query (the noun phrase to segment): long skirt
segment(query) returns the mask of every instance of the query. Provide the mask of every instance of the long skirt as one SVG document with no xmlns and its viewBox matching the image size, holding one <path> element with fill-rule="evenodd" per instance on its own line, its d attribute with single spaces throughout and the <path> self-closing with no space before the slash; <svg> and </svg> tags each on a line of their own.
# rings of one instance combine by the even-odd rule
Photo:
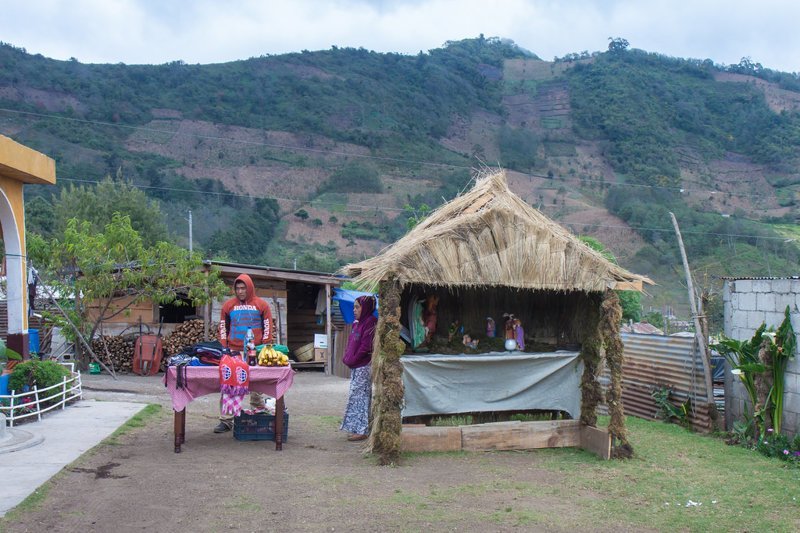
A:
<svg viewBox="0 0 800 533">
<path fill-rule="evenodd" d="M 340 429 L 355 434 L 365 435 L 368 434 L 369 424 L 369 419 L 372 391 L 371 369 L 370 365 L 351 370 L 351 379 L 348 400 Z"/>
</svg>

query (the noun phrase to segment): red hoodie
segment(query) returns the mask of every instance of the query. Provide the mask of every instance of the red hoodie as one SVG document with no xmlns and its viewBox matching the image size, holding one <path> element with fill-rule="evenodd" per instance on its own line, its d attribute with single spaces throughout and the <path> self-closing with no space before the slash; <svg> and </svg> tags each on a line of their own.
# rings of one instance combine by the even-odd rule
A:
<svg viewBox="0 0 800 533">
<path fill-rule="evenodd" d="M 244 342 L 248 328 L 252 330 L 255 344 L 272 343 L 272 317 L 270 308 L 266 301 L 256 295 L 254 285 L 249 275 L 243 274 L 236 278 L 234 285 L 234 294 L 236 282 L 244 282 L 246 289 L 246 297 L 243 302 L 235 296 L 224 303 L 222 307 L 219 328 L 219 340 L 223 347 L 227 347 L 233 350 L 241 351 L 244 346 Z"/>
</svg>

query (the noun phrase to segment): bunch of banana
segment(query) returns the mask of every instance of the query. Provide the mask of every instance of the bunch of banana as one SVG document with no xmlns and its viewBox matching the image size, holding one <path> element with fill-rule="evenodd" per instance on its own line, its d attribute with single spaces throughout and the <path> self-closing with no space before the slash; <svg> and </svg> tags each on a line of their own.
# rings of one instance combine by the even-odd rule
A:
<svg viewBox="0 0 800 533">
<path fill-rule="evenodd" d="M 258 366 L 289 366 L 289 360 L 288 356 L 274 349 L 272 345 L 264 345 L 258 355 Z"/>
</svg>

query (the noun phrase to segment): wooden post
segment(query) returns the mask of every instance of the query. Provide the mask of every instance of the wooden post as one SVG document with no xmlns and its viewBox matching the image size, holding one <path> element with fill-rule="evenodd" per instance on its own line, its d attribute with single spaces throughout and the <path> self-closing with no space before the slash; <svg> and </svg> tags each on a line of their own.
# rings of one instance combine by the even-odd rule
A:
<svg viewBox="0 0 800 533">
<path fill-rule="evenodd" d="M 627 458 L 633 456 L 633 449 L 628 441 L 622 399 L 622 371 L 624 360 L 624 347 L 621 341 L 619 331 L 622 313 L 618 295 L 612 290 L 607 290 L 602 303 L 601 310 L 600 328 L 606 351 L 606 363 L 609 370 L 610 380 L 607 397 L 607 401 L 610 418 L 608 429 L 609 433 L 612 437 L 612 457 L 619 458 Z"/>
<path fill-rule="evenodd" d="M 325 365 L 325 373 L 329 375 L 333 372 L 333 363 L 332 359 L 333 349 L 332 333 L 331 310 L 330 306 L 331 298 L 331 284 L 325 284 L 326 298 L 326 331 L 328 356 Z"/>
<path fill-rule="evenodd" d="M 581 352 L 580 357 L 584 364 L 584 370 L 581 381 L 581 412 L 580 421 L 589 426 L 595 427 L 597 423 L 596 407 L 602 401 L 602 388 L 597 377 L 602 361 L 602 348 L 603 340 L 599 329 L 600 311 L 600 299 L 590 295 L 584 311 L 582 336 L 581 341 Z"/>
<path fill-rule="evenodd" d="M 378 455 L 378 461 L 380 465 L 396 464 L 400 457 L 402 424 L 401 407 L 404 396 L 403 373 L 400 357 L 404 350 L 404 344 L 400 337 L 400 286 L 393 277 L 380 283 L 379 294 L 380 303 L 378 324 L 376 328 L 372 367 L 372 376 L 375 387 L 375 394 L 372 405 L 372 424 L 368 446 L 371 451 Z"/>
<path fill-rule="evenodd" d="M 704 338 L 703 328 L 701 326 L 693 284 L 686 254 L 677 220 L 672 212 L 669 212 L 676 234 L 684 268 L 689 296 L 689 301 L 695 328 L 695 338 L 700 352 L 703 365 L 704 378 L 706 390 L 706 401 L 709 406 L 714 407 L 712 379 L 710 369 L 710 359 L 707 344 L 707 338 Z"/>
</svg>

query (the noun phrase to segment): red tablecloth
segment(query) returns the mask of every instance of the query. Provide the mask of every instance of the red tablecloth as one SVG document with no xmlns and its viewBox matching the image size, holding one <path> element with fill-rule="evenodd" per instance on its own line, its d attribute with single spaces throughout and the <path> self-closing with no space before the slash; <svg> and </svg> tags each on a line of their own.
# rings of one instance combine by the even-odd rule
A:
<svg viewBox="0 0 800 533">
<path fill-rule="evenodd" d="M 172 366 L 167 368 L 164 380 L 172 400 L 173 410 L 182 412 L 188 404 L 196 398 L 207 394 L 220 393 L 219 368 L 215 366 L 198 366 L 186 368 L 186 387 L 182 389 L 176 389 L 176 368 Z M 250 367 L 250 390 L 263 393 L 276 398 L 281 398 L 292 385 L 295 372 L 291 367 Z"/>
</svg>

